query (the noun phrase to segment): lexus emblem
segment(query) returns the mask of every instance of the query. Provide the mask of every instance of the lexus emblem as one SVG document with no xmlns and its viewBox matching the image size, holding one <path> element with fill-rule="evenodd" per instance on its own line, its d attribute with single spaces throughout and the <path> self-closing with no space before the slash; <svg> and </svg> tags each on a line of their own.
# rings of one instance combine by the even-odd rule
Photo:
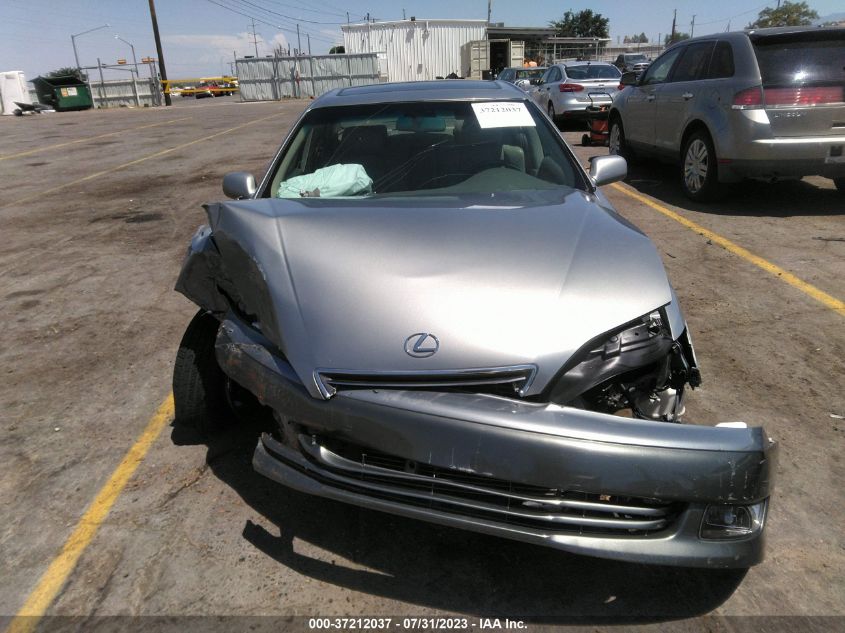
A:
<svg viewBox="0 0 845 633">
<path fill-rule="evenodd" d="M 416 333 L 411 335 L 405 340 L 404 347 L 405 352 L 410 356 L 417 358 L 426 358 L 435 354 L 439 348 L 439 340 L 435 335 L 428 333 Z"/>
</svg>

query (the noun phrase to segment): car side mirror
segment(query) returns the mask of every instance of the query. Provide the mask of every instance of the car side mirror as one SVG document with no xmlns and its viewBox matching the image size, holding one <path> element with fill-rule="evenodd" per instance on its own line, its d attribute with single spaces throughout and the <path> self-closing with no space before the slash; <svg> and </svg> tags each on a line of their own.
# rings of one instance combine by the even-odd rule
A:
<svg viewBox="0 0 845 633">
<path fill-rule="evenodd" d="M 252 174 L 245 172 L 232 172 L 224 176 L 222 185 L 224 194 L 228 197 L 234 199 L 243 199 L 250 198 L 255 194 L 257 187 L 255 179 Z"/>
<path fill-rule="evenodd" d="M 596 187 L 606 185 L 615 182 L 624 180 L 627 175 L 627 162 L 623 157 L 616 155 L 607 155 L 605 156 L 595 156 L 589 159 L 590 165 L 590 176 Z"/>
<path fill-rule="evenodd" d="M 629 86 L 638 84 L 638 77 L 636 72 L 629 71 L 622 74 L 620 81 L 620 85 L 625 86 Z"/>
</svg>

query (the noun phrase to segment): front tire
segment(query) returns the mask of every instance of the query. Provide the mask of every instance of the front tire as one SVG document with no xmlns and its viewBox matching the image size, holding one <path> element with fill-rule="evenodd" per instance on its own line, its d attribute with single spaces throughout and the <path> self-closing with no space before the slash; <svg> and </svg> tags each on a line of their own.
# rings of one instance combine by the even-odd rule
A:
<svg viewBox="0 0 845 633">
<path fill-rule="evenodd" d="M 841 192 L 845 192 L 845 177 L 838 177 L 833 179 L 835 185 L 837 189 Z"/>
<path fill-rule="evenodd" d="M 720 197 L 724 190 L 723 186 L 718 182 L 718 161 L 712 140 L 707 132 L 700 130 L 691 134 L 684 144 L 681 156 L 682 160 L 681 182 L 685 195 L 693 201 L 709 201 Z"/>
<path fill-rule="evenodd" d="M 228 397 L 228 379 L 217 363 L 215 355 L 215 344 L 219 322 L 210 314 L 201 309 L 193 318 L 185 331 L 176 356 L 172 385 L 175 409 L 174 426 L 188 428 L 206 434 L 216 431 L 231 422 L 233 416 Z"/>
</svg>

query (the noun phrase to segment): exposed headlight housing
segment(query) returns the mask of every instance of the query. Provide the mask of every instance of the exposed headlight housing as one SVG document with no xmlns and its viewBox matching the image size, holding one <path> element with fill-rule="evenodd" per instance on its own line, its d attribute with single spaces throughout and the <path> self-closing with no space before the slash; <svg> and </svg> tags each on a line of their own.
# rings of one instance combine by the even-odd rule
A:
<svg viewBox="0 0 845 633">
<path fill-rule="evenodd" d="M 591 388 L 615 376 L 655 363 L 667 357 L 674 343 L 670 333 L 665 313 L 662 308 L 645 315 L 589 342 L 573 355 L 561 371 L 559 377 L 554 381 L 550 396 L 551 401 L 566 404 Z"/>
<path fill-rule="evenodd" d="M 768 500 L 764 500 L 755 504 L 743 505 L 711 504 L 706 508 L 700 530 L 700 538 L 707 540 L 727 540 L 744 538 L 758 533 L 762 531 L 765 518 Z"/>
</svg>

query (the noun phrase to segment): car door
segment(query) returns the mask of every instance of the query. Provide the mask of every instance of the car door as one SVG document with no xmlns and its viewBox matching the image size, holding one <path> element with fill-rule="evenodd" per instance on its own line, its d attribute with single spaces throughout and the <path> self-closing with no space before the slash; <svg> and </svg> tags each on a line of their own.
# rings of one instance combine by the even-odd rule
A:
<svg viewBox="0 0 845 633">
<path fill-rule="evenodd" d="M 684 128 L 691 115 L 708 96 L 706 75 L 716 40 L 710 40 L 691 43 L 685 47 L 677 62 L 674 66 L 668 79 L 656 94 L 656 115 L 655 140 L 658 151 L 675 154 L 679 151 Z"/>
<path fill-rule="evenodd" d="M 543 78 L 543 83 L 537 88 L 537 102 L 544 110 L 548 110 L 550 101 L 552 100 L 555 92 L 559 91 L 558 85 L 562 79 L 562 74 L 560 68 L 555 65 L 548 69 Z"/>
<path fill-rule="evenodd" d="M 646 148 L 653 148 L 655 144 L 655 130 L 657 114 L 656 105 L 656 96 L 668 78 L 671 70 L 684 48 L 683 46 L 676 46 L 664 53 L 645 71 L 637 85 L 631 87 L 627 94 L 623 93 L 624 104 L 622 108 L 625 137 L 627 142 Z"/>
</svg>

